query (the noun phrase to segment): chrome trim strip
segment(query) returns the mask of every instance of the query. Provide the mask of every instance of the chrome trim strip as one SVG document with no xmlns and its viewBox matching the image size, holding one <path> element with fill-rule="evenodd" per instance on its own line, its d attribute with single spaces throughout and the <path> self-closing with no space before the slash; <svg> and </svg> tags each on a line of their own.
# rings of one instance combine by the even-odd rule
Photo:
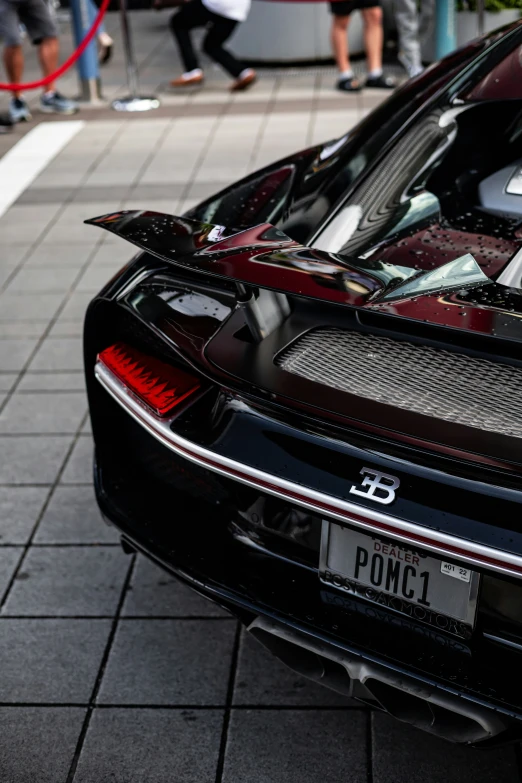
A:
<svg viewBox="0 0 522 783">
<path fill-rule="evenodd" d="M 484 638 L 500 643 L 508 647 L 518 650 L 522 650 L 522 644 L 520 644 L 496 635 L 484 632 L 483 634 Z"/>
<path fill-rule="evenodd" d="M 219 474 L 287 500 L 332 519 L 336 519 L 362 529 L 388 536 L 445 556 L 499 572 L 522 577 L 522 556 L 493 548 L 392 516 L 318 491 L 236 461 L 191 442 L 175 433 L 171 428 L 172 420 L 161 420 L 144 407 L 120 381 L 102 364 L 102 363 L 97 362 L 94 375 L 100 383 L 123 408 L 154 437 L 166 447 L 189 460 Z"/>
</svg>

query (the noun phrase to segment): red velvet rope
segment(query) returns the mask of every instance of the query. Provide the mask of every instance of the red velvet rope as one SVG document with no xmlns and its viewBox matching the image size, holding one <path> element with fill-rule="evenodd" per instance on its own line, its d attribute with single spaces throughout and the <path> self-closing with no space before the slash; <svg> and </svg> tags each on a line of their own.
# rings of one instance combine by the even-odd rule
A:
<svg viewBox="0 0 522 783">
<path fill-rule="evenodd" d="M 83 53 L 94 37 L 98 28 L 101 23 L 111 0 L 102 0 L 100 8 L 91 28 L 87 33 L 77 48 L 63 64 L 52 74 L 39 80 L 22 84 L 18 84 L 0 83 L 0 90 L 9 91 L 17 91 L 33 89 L 45 86 L 62 76 L 78 59 Z"/>
</svg>

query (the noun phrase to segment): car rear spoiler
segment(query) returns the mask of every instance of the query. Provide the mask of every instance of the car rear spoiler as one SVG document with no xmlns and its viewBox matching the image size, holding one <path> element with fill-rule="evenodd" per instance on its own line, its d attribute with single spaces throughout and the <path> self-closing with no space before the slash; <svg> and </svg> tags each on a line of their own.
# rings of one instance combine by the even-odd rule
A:
<svg viewBox="0 0 522 783">
<path fill-rule="evenodd" d="M 469 252 L 436 269 L 427 271 L 381 262 L 375 252 L 371 258 L 350 258 L 304 246 L 293 240 L 273 225 L 266 223 L 241 230 L 151 211 L 117 211 L 85 221 L 89 225 L 98 226 L 122 238 L 158 259 L 193 272 L 211 275 L 234 282 L 237 286 L 239 301 L 245 304 L 260 303 L 258 290 L 277 293 L 278 298 L 264 296 L 263 309 L 282 309 L 275 321 L 285 316 L 284 296 L 296 296 L 336 305 L 367 309 L 442 326 L 499 336 L 522 341 L 522 296 L 519 291 L 491 282 Z"/>
</svg>

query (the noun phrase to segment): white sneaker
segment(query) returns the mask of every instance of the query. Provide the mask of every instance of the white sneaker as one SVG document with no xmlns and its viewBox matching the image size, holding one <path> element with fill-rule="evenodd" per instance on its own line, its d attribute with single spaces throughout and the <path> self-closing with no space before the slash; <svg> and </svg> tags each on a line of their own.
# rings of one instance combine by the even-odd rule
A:
<svg viewBox="0 0 522 783">
<path fill-rule="evenodd" d="M 15 123 L 32 120 L 31 114 L 28 106 L 25 100 L 21 98 L 17 98 L 13 97 L 10 102 L 9 107 L 9 115 L 13 123 Z"/>
</svg>

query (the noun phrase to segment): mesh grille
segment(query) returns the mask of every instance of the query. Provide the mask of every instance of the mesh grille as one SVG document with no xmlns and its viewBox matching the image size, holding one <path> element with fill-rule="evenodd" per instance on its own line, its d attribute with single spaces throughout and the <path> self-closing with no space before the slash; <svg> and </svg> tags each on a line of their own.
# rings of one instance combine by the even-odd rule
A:
<svg viewBox="0 0 522 783">
<path fill-rule="evenodd" d="M 377 336 L 332 328 L 324 328 L 309 332 L 280 354 L 275 362 L 284 370 L 310 380 L 360 397 L 447 421 L 518 438 L 522 436 L 522 369 L 447 351 Z"/>
</svg>

